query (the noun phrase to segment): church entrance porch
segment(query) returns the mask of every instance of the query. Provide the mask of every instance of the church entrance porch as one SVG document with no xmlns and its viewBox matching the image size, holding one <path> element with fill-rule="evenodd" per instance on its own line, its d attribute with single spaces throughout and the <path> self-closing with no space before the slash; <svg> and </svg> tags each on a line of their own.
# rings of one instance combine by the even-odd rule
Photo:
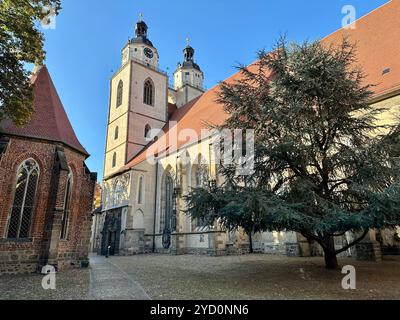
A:
<svg viewBox="0 0 400 320">
<path fill-rule="evenodd" d="M 121 226 L 122 208 L 117 208 L 119 209 L 114 209 L 107 212 L 106 213 L 105 219 L 102 232 L 101 231 L 102 236 L 101 255 L 115 255 L 119 254 L 120 241 L 121 231 Z"/>
<path fill-rule="evenodd" d="M 107 247 L 109 256 L 110 255 L 115 255 L 116 247 L 116 232 L 114 231 L 109 231 L 108 234 L 108 242 Z"/>
</svg>

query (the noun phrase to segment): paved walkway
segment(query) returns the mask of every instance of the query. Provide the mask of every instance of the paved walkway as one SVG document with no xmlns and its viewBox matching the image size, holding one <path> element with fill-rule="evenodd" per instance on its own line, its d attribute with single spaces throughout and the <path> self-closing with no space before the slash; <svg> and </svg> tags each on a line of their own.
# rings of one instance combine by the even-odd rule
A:
<svg viewBox="0 0 400 320">
<path fill-rule="evenodd" d="M 116 256 L 108 259 L 123 272 L 139 282 L 153 300 L 164 299 L 180 300 L 185 299 L 205 300 L 214 299 L 240 300 L 303 299 L 346 299 L 400 299 L 400 257 L 385 257 L 385 261 L 380 263 L 356 261 L 352 259 L 338 259 L 341 265 L 353 265 L 356 269 L 356 290 L 344 290 L 341 285 L 344 276 L 340 270 L 328 270 L 324 268 L 323 258 L 296 258 L 281 256 L 255 254 L 254 255 L 213 257 L 203 256 L 142 255 L 123 257 Z"/>
<path fill-rule="evenodd" d="M 90 273 L 90 282 L 89 299 L 100 300 L 149 300 L 151 299 L 144 290 L 141 285 L 119 267 L 112 262 L 112 258 L 108 259 L 100 256 L 92 256 L 90 259 L 91 268 Z"/>
<path fill-rule="evenodd" d="M 18 299 L 29 300 L 68 300 L 72 299 L 85 300 L 124 300 L 165 299 L 180 300 L 184 299 L 207 300 L 214 299 L 241 300 L 254 299 L 258 300 L 289 299 L 400 299 L 400 257 L 385 257 L 385 260 L 379 263 L 356 261 L 352 259 L 340 259 L 341 265 L 353 265 L 356 269 L 356 290 L 343 290 L 341 284 L 344 276 L 340 270 L 325 270 L 323 258 L 290 258 L 281 256 L 261 255 L 252 255 L 217 257 L 199 256 L 140 255 L 128 257 L 91 257 L 91 267 L 86 269 L 73 269 L 57 273 L 56 290 L 44 290 L 41 284 L 44 275 L 32 274 L 0 277 L 0 300 Z"/>
</svg>

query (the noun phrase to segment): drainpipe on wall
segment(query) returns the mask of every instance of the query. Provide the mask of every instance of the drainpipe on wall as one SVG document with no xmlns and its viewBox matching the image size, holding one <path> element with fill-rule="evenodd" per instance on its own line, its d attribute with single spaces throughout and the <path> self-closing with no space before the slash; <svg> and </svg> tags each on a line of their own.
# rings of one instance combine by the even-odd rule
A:
<svg viewBox="0 0 400 320">
<path fill-rule="evenodd" d="M 154 213 L 153 232 L 153 242 L 152 251 L 154 254 L 155 250 L 155 246 L 156 230 L 156 219 L 157 207 L 158 189 L 158 162 L 156 162 L 155 177 L 155 190 L 154 195 L 155 193 L 154 204 Z"/>
</svg>

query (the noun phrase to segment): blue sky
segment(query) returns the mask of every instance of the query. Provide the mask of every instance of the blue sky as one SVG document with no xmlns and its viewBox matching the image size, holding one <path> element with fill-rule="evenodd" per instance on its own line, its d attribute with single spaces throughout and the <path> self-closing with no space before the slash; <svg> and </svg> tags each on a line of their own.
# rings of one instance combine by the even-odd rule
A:
<svg viewBox="0 0 400 320">
<path fill-rule="evenodd" d="M 144 13 L 144 21 L 149 25 L 149 37 L 160 53 L 160 68 L 172 74 L 178 61 L 182 60 L 182 50 L 186 44 L 185 38 L 191 37 L 191 44 L 196 50 L 195 58 L 205 73 L 205 85 L 210 88 L 233 73 L 238 63 L 248 64 L 254 60 L 256 51 L 263 48 L 270 49 L 280 34 L 286 33 L 289 40 L 298 41 L 320 39 L 341 27 L 342 15 L 341 10 L 344 5 L 351 4 L 357 9 L 357 19 L 388 1 L 386 0 L 327 0 L 282 0 L 278 1 L 266 0 L 203 0 L 199 1 L 183 0 L 113 0 L 62 0 L 63 9 L 56 20 L 56 29 L 44 30 L 46 40 L 45 49 L 47 53 L 46 63 L 71 122 L 79 139 L 91 155 L 87 162 L 90 169 L 98 172 L 101 180 L 108 108 L 109 81 L 113 72 L 120 67 L 121 49 L 134 32 L 134 25 L 140 13 Z"/>
</svg>

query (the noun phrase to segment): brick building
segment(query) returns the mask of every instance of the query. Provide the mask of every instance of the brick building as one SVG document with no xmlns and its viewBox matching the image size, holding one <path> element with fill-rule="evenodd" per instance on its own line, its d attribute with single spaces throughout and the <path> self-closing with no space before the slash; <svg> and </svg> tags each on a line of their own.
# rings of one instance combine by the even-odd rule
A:
<svg viewBox="0 0 400 320">
<path fill-rule="evenodd" d="M 34 105 L 35 111 L 29 123 L 22 127 L 17 127 L 7 119 L 0 123 L 0 273 L 10 273 L 33 272 L 48 264 L 56 266 L 60 270 L 74 266 L 84 266 L 88 264 L 88 255 L 91 227 L 91 215 L 96 174 L 90 172 L 84 162 L 89 155 L 78 140 L 69 121 L 47 69 L 44 65 L 36 69 L 32 78 L 35 96 Z"/>
</svg>

